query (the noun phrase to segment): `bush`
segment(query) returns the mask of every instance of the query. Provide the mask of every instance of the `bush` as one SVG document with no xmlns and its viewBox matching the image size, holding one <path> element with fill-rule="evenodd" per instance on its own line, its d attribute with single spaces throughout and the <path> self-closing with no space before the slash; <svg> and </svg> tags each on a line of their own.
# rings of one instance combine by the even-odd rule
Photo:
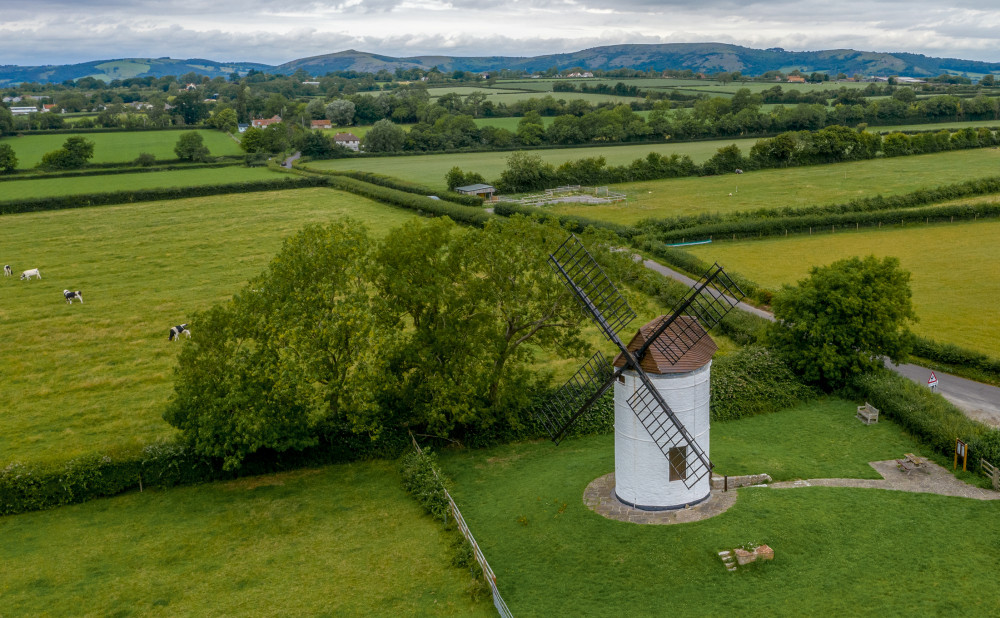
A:
<svg viewBox="0 0 1000 618">
<path fill-rule="evenodd" d="M 400 461 L 400 472 L 404 489 L 416 499 L 428 514 L 437 518 L 446 519 L 450 508 L 446 490 L 436 458 L 429 447 L 420 452 L 413 450 L 405 454 Z"/>
<path fill-rule="evenodd" d="M 360 195 L 375 200 L 435 216 L 447 216 L 456 221 L 482 227 L 492 216 L 481 208 L 474 208 L 432 199 L 423 195 L 418 195 L 341 176 L 332 176 L 325 179 L 331 187 Z"/>
<path fill-rule="evenodd" d="M 341 176 L 355 179 L 368 183 L 422 196 L 436 195 L 443 200 L 467 206 L 478 207 L 483 206 L 483 200 L 477 196 L 464 195 L 452 192 L 439 192 L 434 189 L 415 183 L 376 173 L 356 170 L 346 170 L 342 171 L 309 169 L 309 173 L 316 173 L 333 176 Z"/>
<path fill-rule="evenodd" d="M 155 155 L 148 153 L 140 153 L 138 157 L 134 161 L 134 165 L 141 167 L 149 167 L 155 165 L 156 161 Z"/>
<path fill-rule="evenodd" d="M 991 358 L 981 353 L 963 348 L 953 344 L 940 343 L 921 337 L 915 337 L 912 354 L 922 358 L 947 364 L 981 371 L 994 378 L 1000 379 L 1000 359 Z"/>
<path fill-rule="evenodd" d="M 763 346 L 750 345 L 732 354 L 720 357 L 712 364 L 711 395 L 711 421 L 733 420 L 764 413 L 775 412 L 816 396 L 816 391 L 801 383 L 782 360 Z"/>
</svg>

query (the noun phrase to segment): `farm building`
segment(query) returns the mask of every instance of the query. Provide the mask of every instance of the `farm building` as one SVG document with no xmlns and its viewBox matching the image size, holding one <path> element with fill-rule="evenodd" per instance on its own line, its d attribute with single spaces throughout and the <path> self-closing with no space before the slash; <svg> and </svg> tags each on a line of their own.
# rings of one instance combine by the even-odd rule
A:
<svg viewBox="0 0 1000 618">
<path fill-rule="evenodd" d="M 493 186 L 480 183 L 456 188 L 455 191 L 462 194 L 478 196 L 488 201 L 492 201 L 496 190 Z"/>
<path fill-rule="evenodd" d="M 253 119 L 251 123 L 252 127 L 257 128 L 265 128 L 269 125 L 282 122 L 282 117 L 276 115 L 271 118 L 267 119 Z"/>
<path fill-rule="evenodd" d="M 330 120 L 321 119 L 323 120 L 311 120 L 311 128 L 315 130 L 318 129 L 332 129 L 332 124 Z"/>
<path fill-rule="evenodd" d="M 338 133 L 333 137 L 336 144 L 349 148 L 354 151 L 358 151 L 360 147 L 360 138 L 351 133 Z"/>
</svg>

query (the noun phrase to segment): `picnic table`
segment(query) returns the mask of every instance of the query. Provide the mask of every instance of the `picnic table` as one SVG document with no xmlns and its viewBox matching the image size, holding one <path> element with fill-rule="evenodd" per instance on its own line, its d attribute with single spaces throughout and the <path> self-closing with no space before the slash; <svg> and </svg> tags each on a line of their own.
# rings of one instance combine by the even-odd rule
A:
<svg viewBox="0 0 1000 618">
<path fill-rule="evenodd" d="M 897 466 L 905 473 L 908 474 L 917 468 L 927 473 L 927 460 L 911 453 L 904 454 L 904 459 L 896 459 Z"/>
</svg>

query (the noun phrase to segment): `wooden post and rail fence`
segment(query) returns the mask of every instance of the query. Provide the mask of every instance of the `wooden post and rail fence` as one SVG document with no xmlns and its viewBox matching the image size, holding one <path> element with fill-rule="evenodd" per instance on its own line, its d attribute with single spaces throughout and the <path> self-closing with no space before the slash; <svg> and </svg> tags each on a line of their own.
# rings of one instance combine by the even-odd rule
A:
<svg viewBox="0 0 1000 618">
<path fill-rule="evenodd" d="M 981 458 L 980 463 L 981 469 L 984 474 L 991 479 L 992 483 L 994 489 L 1000 491 L 1000 468 Z"/>
</svg>

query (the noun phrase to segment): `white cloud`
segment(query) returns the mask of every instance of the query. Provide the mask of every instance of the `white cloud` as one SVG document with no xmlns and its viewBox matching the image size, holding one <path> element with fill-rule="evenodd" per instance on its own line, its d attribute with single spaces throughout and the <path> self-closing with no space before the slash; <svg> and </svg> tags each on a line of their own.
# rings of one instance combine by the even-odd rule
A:
<svg viewBox="0 0 1000 618">
<path fill-rule="evenodd" d="M 175 0 L 169 3 L 149 0 L 38 0 L 31 2 L 4 2 L 0 32 L 0 64 L 55 64 L 121 57 L 198 57 L 224 61 L 240 60 L 273 64 L 352 48 L 392 56 L 437 55 L 490 55 L 523 56 L 566 52 L 608 44 L 717 41 L 756 47 L 780 46 L 792 50 L 848 48 L 870 51 L 902 51 L 1000 62 L 1000 9 L 984 9 L 979 1 L 955 0 L 946 6 L 927 0 L 891 1 L 845 0 L 836 3 L 801 0 L 738 1 L 729 0 L 529 0 L 318 0 L 286 5 L 269 0 Z"/>
</svg>

